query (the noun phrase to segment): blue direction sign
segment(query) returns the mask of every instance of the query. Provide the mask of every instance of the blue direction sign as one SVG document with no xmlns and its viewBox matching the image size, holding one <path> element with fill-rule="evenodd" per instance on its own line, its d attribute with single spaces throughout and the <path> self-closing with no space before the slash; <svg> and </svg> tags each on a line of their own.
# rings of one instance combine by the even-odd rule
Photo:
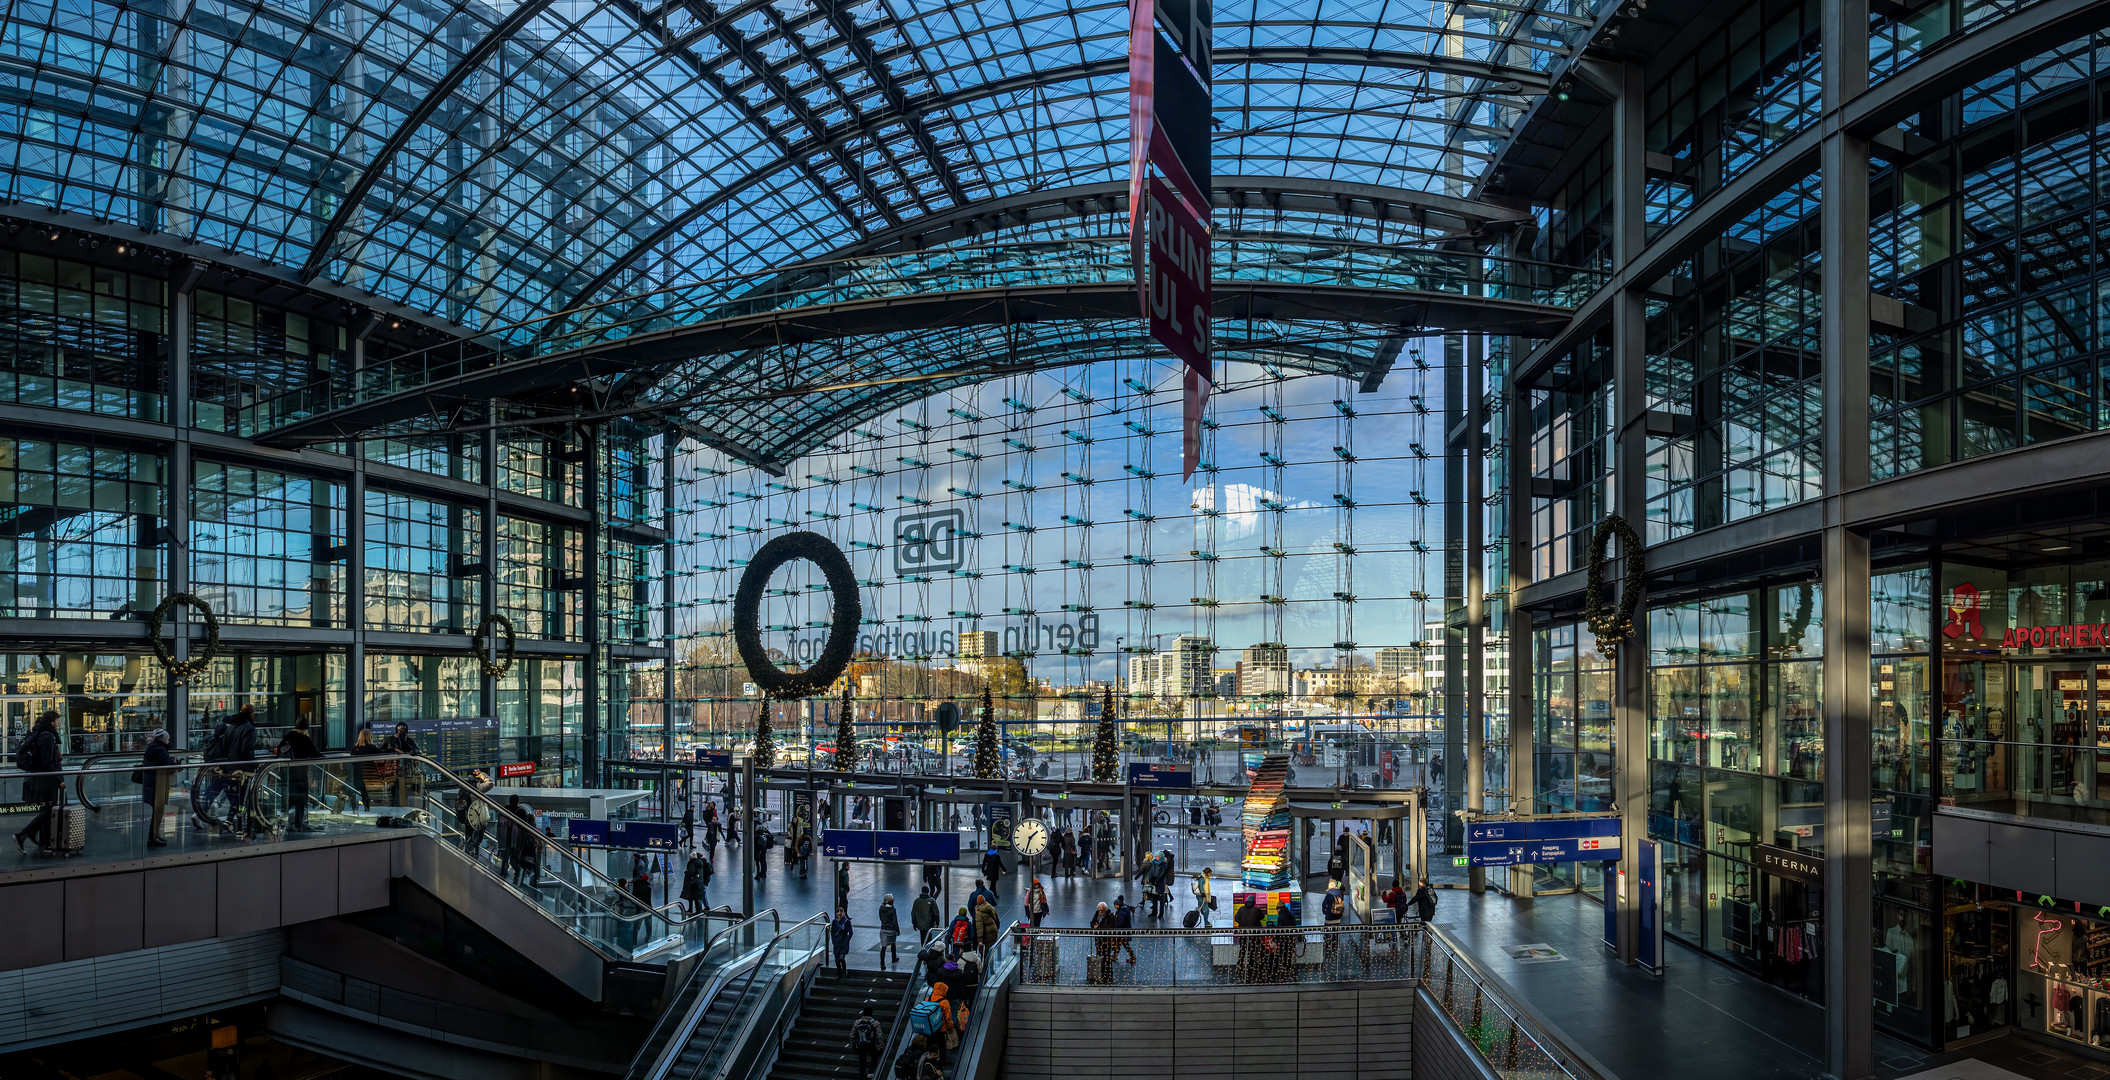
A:
<svg viewBox="0 0 2110 1080">
<path fill-rule="evenodd" d="M 1170 763 L 1130 763 L 1128 767 L 1129 784 L 1134 787 L 1169 788 L 1190 788 L 1194 785 L 1192 771 Z"/>
<path fill-rule="evenodd" d="M 732 757 L 730 753 L 715 753 L 698 749 L 695 753 L 695 764 L 708 769 L 729 770 L 732 766 Z"/>
<path fill-rule="evenodd" d="M 955 862 L 961 857 L 958 833 L 844 829 L 824 829 L 822 850 L 829 858 L 917 862 Z"/>
<path fill-rule="evenodd" d="M 1620 859 L 1621 822 L 1617 818 L 1474 822 L 1467 826 L 1467 854 L 1470 865 L 1492 866 L 1581 861 L 1611 861 Z"/>
<path fill-rule="evenodd" d="M 567 833 L 569 842 L 575 846 L 605 847 L 669 852 L 678 851 L 680 844 L 680 825 L 673 823 L 635 821 L 607 821 L 575 818 L 568 822 Z"/>
</svg>

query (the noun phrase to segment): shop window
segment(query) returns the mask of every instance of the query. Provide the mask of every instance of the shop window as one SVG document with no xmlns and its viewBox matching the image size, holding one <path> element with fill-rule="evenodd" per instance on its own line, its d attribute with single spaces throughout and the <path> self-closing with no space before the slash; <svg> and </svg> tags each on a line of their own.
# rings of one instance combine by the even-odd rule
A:
<svg viewBox="0 0 2110 1080">
<path fill-rule="evenodd" d="M 2010 904 L 1993 899 L 1989 886 L 1951 883 L 1947 887 L 1947 899 L 1944 905 L 1946 948 L 1943 955 L 1945 1007 L 1944 1038 L 1963 1039 L 1999 1030 L 2014 1022 L 2014 989 L 2010 975 L 2015 958 L 2012 946 L 2015 916 Z"/>
</svg>

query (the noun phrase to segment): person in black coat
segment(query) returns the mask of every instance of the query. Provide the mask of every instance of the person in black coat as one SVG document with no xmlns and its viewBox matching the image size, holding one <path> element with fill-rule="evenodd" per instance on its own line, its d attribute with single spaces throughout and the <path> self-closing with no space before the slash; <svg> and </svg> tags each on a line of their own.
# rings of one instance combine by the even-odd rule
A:
<svg viewBox="0 0 2110 1080">
<path fill-rule="evenodd" d="M 24 782 L 25 801 L 38 804 L 40 808 L 29 824 L 15 835 L 19 851 L 26 851 L 26 841 L 33 837 L 40 849 L 49 849 L 53 813 L 63 785 L 62 756 L 57 729 L 59 713 L 46 709 L 16 753 L 16 764 L 23 772 L 31 774 Z"/>
<path fill-rule="evenodd" d="M 308 832 L 321 830 L 308 824 L 309 780 L 309 767 L 295 765 L 285 768 L 289 808 L 288 831 Z M 315 759 L 323 756 L 316 747 L 310 735 L 310 721 L 303 715 L 282 737 L 281 741 L 274 750 L 274 756 L 286 756 L 295 761 Z"/>
<path fill-rule="evenodd" d="M 165 846 L 167 842 L 162 836 L 164 812 L 174 776 L 174 761 L 168 745 L 169 735 L 166 729 L 158 728 L 149 734 L 142 760 L 142 768 L 135 774 L 142 789 L 142 803 L 148 810 L 148 847 Z"/>
<path fill-rule="evenodd" d="M 982 872 L 993 894 L 1000 888 L 1004 867 L 1002 858 L 996 849 L 992 848 L 985 851 L 981 864 Z"/>
</svg>

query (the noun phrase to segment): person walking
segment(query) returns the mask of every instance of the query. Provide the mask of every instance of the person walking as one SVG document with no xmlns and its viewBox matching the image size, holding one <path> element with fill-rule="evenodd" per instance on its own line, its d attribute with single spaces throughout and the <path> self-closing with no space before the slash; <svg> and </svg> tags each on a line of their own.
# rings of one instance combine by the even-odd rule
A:
<svg viewBox="0 0 2110 1080">
<path fill-rule="evenodd" d="M 1087 973 L 1087 983 L 1104 983 L 1111 980 L 1112 962 L 1119 949 L 1119 939 L 1109 931 L 1116 929 L 1116 916 L 1106 902 L 1099 902 L 1089 922 L 1090 929 L 1100 932 L 1093 936 L 1092 945 L 1093 951 Z"/>
<path fill-rule="evenodd" d="M 148 812 L 148 837 L 146 842 L 149 847 L 165 846 L 167 842 L 163 837 L 163 819 L 174 776 L 174 761 L 169 749 L 169 734 L 165 728 L 157 728 L 148 735 L 140 769 L 134 775 L 142 789 L 141 799 Z"/>
<path fill-rule="evenodd" d="M 414 809 L 416 796 L 421 779 L 413 762 L 395 762 L 395 805 Z M 407 723 L 398 721 L 394 734 L 383 743 L 383 750 L 392 753 L 415 756 L 421 755 L 421 750 Z"/>
<path fill-rule="evenodd" d="M 62 755 L 57 729 L 59 714 L 54 710 L 46 709 L 16 751 L 15 762 L 18 769 L 29 775 L 24 782 L 24 801 L 39 805 L 35 816 L 15 837 L 19 852 L 26 852 L 26 842 L 33 837 L 41 851 L 49 851 L 57 804 L 63 788 Z"/>
<path fill-rule="evenodd" d="M 974 913 L 976 936 L 984 953 L 993 948 L 1001 932 L 1000 926 L 994 905 L 983 899 L 979 904 Z"/>
<path fill-rule="evenodd" d="M 1345 915 L 1345 897 L 1339 881 L 1331 881 L 1322 900 L 1322 912 L 1325 926 L 1329 932 L 1325 935 L 1324 956 L 1329 967 L 1336 962 L 1339 942 L 1342 936 L 1339 931 L 1343 924 Z"/>
<path fill-rule="evenodd" d="M 1005 871 L 1003 861 L 997 849 L 993 847 L 985 850 L 981 865 L 983 875 L 986 880 L 993 899 L 1001 883 L 1001 878 Z"/>
<path fill-rule="evenodd" d="M 706 849 L 714 855 L 719 844 L 721 828 L 716 804 L 705 802 L 703 809 L 703 820 L 705 844 Z"/>
<path fill-rule="evenodd" d="M 1088 823 L 1085 828 L 1079 830 L 1076 840 L 1077 852 L 1077 861 L 1082 867 L 1087 877 L 1095 874 L 1093 859 L 1094 837 Z"/>
<path fill-rule="evenodd" d="M 920 888 L 918 897 L 912 905 L 911 924 L 916 934 L 915 946 L 920 949 L 940 922 L 941 916 L 940 909 L 928 886 Z"/>
<path fill-rule="evenodd" d="M 1216 903 L 1213 893 L 1213 870 L 1205 865 L 1190 883 L 1190 891 L 1194 897 L 1197 914 L 1196 923 L 1203 928 L 1213 926 L 1212 913 Z"/>
<path fill-rule="evenodd" d="M 351 789 L 361 810 L 372 810 L 372 796 L 368 784 L 369 779 L 367 765 L 355 760 L 346 766 Z M 376 744 L 370 726 L 362 726 L 349 752 L 355 759 L 385 754 L 384 750 Z"/>
<path fill-rule="evenodd" d="M 1040 928 L 1049 909 L 1049 905 L 1045 890 L 1039 878 L 1035 877 L 1032 881 L 1026 896 L 1025 909 L 1030 926 Z"/>
<path fill-rule="evenodd" d="M 1432 920 L 1437 906 L 1437 896 L 1429 882 L 1424 877 L 1411 900 L 1421 922 L 1427 924 Z"/>
<path fill-rule="evenodd" d="M 850 1039 L 851 1048 L 858 1055 L 860 1080 L 871 1080 L 873 1067 L 882 1052 L 882 1033 L 874 1015 L 873 1005 L 866 1004 L 852 1028 Z"/>
<path fill-rule="evenodd" d="M 897 940 L 900 934 L 900 926 L 893 894 L 889 893 L 884 896 L 878 911 L 877 923 L 880 941 L 879 954 L 883 970 L 889 970 L 889 961 L 899 963 Z"/>
<path fill-rule="evenodd" d="M 997 899 L 996 894 L 989 888 L 984 879 L 977 879 L 975 888 L 970 895 L 970 906 L 979 901 L 985 900 L 993 906 Z"/>
<path fill-rule="evenodd" d="M 1235 909 L 1233 919 L 1234 934 L 1237 946 L 1237 979 L 1242 982 L 1260 982 L 1265 943 L 1256 932 L 1262 927 L 1264 916 L 1254 901 L 1254 894 L 1248 894 L 1246 900 Z"/>
<path fill-rule="evenodd" d="M 834 919 L 829 926 L 829 937 L 836 974 L 839 979 L 846 977 L 848 954 L 854 930 L 846 909 L 838 908 Z"/>
<path fill-rule="evenodd" d="M 1135 909 L 1126 903 L 1124 895 L 1117 895 L 1113 910 L 1115 928 L 1124 931 L 1134 929 Z M 1127 951 L 1127 963 L 1133 966 L 1137 961 L 1131 937 L 1124 934 L 1117 939 L 1118 947 Z"/>
<path fill-rule="evenodd" d="M 629 884 L 631 894 L 637 901 L 643 910 L 648 912 L 654 909 L 652 885 L 649 873 L 639 873 Z"/>
<path fill-rule="evenodd" d="M 695 848 L 684 866 L 682 897 L 688 914 L 696 914 L 708 906 L 707 888 L 714 871 L 712 863 L 702 850 Z"/>
<path fill-rule="evenodd" d="M 1062 870 L 1064 879 L 1074 879 L 1077 873 L 1078 855 L 1076 835 L 1072 830 L 1065 828 L 1059 833 L 1059 847 Z"/>
<path fill-rule="evenodd" d="M 976 940 L 978 933 L 974 920 L 966 906 L 961 905 L 949 926 L 946 937 L 947 952 L 949 956 L 956 958 L 962 950 L 971 946 Z"/>
<path fill-rule="evenodd" d="M 297 832 L 322 831 L 308 825 L 307 816 L 309 808 L 309 767 L 301 765 L 287 766 L 284 772 L 287 790 L 288 815 L 287 830 Z M 304 716 L 296 720 L 292 728 L 286 731 L 273 751 L 273 758 L 284 757 L 295 761 L 310 760 L 322 757 L 321 753 L 315 746 L 309 732 L 309 720 Z"/>
</svg>

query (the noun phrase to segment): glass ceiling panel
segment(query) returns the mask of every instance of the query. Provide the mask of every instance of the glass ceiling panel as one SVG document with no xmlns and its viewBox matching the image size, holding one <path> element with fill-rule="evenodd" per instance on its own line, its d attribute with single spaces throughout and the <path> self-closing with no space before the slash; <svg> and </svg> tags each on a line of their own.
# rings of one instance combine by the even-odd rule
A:
<svg viewBox="0 0 2110 1080">
<path fill-rule="evenodd" d="M 0 16 L 0 197 L 124 223 L 266 260 L 303 277 L 337 281 L 478 328 L 508 324 L 598 298 L 818 257 L 899 225 L 991 199 L 1122 178 L 1126 171 L 1125 0 L 658 0 L 463 2 L 172 0 L 146 7 L 88 0 L 16 0 Z M 1220 175 L 1293 176 L 1464 194 L 1529 102 L 1529 74 L 1551 69 L 1586 25 L 1588 0 L 1447 4 L 1423 0 L 1225 0 L 1216 11 L 1215 168 Z"/>
</svg>

